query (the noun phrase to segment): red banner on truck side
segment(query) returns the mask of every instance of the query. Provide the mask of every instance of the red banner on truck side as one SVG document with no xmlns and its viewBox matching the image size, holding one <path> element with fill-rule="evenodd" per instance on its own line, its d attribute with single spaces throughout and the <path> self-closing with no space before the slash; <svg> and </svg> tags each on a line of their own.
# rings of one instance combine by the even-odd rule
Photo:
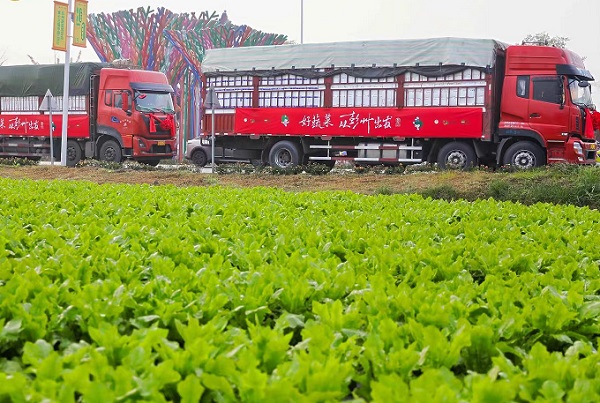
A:
<svg viewBox="0 0 600 403">
<path fill-rule="evenodd" d="M 35 137 L 46 137 L 50 135 L 49 126 L 50 128 L 49 115 L 33 114 L 26 114 L 16 115 L 2 114 L 0 117 L 0 134 L 8 136 Z M 89 137 L 89 115 L 70 115 L 68 118 L 68 138 L 85 138 Z M 55 113 L 52 117 L 55 128 L 53 135 L 60 138 L 62 130 L 62 114 Z"/>
<path fill-rule="evenodd" d="M 428 107 L 426 108 L 405 108 L 401 109 L 387 108 L 236 108 L 235 113 L 235 133 L 243 134 L 292 135 L 367 137 L 414 137 L 435 138 L 439 137 L 472 138 L 482 138 L 483 108 L 453 107 Z"/>
</svg>

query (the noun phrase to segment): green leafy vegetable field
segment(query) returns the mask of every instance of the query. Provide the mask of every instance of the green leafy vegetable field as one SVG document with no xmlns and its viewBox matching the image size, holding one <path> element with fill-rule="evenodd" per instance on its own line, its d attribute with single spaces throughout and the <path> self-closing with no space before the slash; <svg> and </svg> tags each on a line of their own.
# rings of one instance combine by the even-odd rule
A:
<svg viewBox="0 0 600 403">
<path fill-rule="evenodd" d="M 218 401 L 268 402 L 403 401 L 419 402 L 600 401 L 600 357 L 597 350 L 600 332 L 600 212 L 586 208 L 540 204 L 530 206 L 490 200 L 446 202 L 408 195 L 369 196 L 346 192 L 288 193 L 271 188 L 179 187 L 142 185 L 105 185 L 76 181 L 40 181 L 0 179 L 0 390 L 1 402 Z"/>
</svg>

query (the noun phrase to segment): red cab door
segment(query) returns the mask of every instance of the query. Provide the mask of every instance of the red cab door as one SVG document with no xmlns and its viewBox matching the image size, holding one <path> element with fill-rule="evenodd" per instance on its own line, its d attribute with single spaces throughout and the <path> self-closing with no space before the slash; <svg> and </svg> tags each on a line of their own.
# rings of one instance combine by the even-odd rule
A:
<svg viewBox="0 0 600 403">
<path fill-rule="evenodd" d="M 541 134 L 546 141 L 550 140 L 557 141 L 566 141 L 569 129 L 570 111 L 568 107 L 565 107 L 565 90 L 562 76 L 531 76 L 531 95 L 529 99 L 528 117 L 531 128 Z"/>
</svg>

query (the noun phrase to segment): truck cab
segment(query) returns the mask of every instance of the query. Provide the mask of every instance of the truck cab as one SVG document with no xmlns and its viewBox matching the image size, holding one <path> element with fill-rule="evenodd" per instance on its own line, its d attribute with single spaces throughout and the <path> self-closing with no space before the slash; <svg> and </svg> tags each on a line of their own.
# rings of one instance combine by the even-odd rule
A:
<svg viewBox="0 0 600 403">
<path fill-rule="evenodd" d="M 591 102 L 591 94 L 589 82 L 595 78 L 585 69 L 581 58 L 570 50 L 544 46 L 521 45 L 508 47 L 506 51 L 506 69 L 502 92 L 500 119 L 497 141 L 501 142 L 497 156 L 499 163 L 525 168 L 551 163 L 561 163 L 574 162 L 586 164 L 595 164 L 596 145 L 592 131 L 586 129 L 586 123 L 590 118 L 588 109 Z"/>
<path fill-rule="evenodd" d="M 96 127 L 91 131 L 96 133 L 93 149 L 86 150 L 86 156 L 97 156 L 100 160 L 119 162 L 126 157 L 151 165 L 157 165 L 160 159 L 171 158 L 174 154 L 176 141 L 175 137 L 176 123 L 174 117 L 175 111 L 172 96 L 173 90 L 163 73 L 150 71 L 110 68 L 105 68 L 100 71 L 99 80 Z"/>
</svg>

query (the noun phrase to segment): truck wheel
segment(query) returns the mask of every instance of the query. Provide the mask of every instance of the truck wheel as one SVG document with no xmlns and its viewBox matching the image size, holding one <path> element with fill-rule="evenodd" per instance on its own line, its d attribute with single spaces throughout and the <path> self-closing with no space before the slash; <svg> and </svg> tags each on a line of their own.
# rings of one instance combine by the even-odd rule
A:
<svg viewBox="0 0 600 403">
<path fill-rule="evenodd" d="M 463 142 L 452 142 L 443 146 L 439 151 L 437 160 L 438 164 L 441 169 L 467 169 L 474 166 L 476 159 L 476 155 L 474 150 L 471 145 Z"/>
<path fill-rule="evenodd" d="M 102 161 L 121 163 L 122 159 L 122 151 L 120 145 L 116 141 L 112 140 L 108 140 L 101 145 L 99 159 Z"/>
<path fill-rule="evenodd" d="M 504 155 L 503 160 L 503 165 L 509 165 L 512 167 L 523 170 L 525 169 L 529 169 L 543 165 L 546 162 L 544 150 L 537 144 L 527 141 L 520 141 L 510 146 Z"/>
<path fill-rule="evenodd" d="M 196 165 L 199 167 L 204 167 L 207 163 L 208 159 L 206 153 L 201 149 L 197 149 L 192 153 L 191 157 L 191 161 Z"/>
<path fill-rule="evenodd" d="M 66 163 L 67 166 L 74 166 L 81 161 L 82 155 L 82 151 L 81 147 L 77 141 L 71 140 L 67 140 Z"/>
<path fill-rule="evenodd" d="M 300 161 L 300 152 L 297 145 L 292 142 L 288 141 L 280 141 L 273 146 L 269 154 L 269 162 L 272 167 L 282 169 L 288 169 L 293 167 L 299 165 Z"/>
</svg>

